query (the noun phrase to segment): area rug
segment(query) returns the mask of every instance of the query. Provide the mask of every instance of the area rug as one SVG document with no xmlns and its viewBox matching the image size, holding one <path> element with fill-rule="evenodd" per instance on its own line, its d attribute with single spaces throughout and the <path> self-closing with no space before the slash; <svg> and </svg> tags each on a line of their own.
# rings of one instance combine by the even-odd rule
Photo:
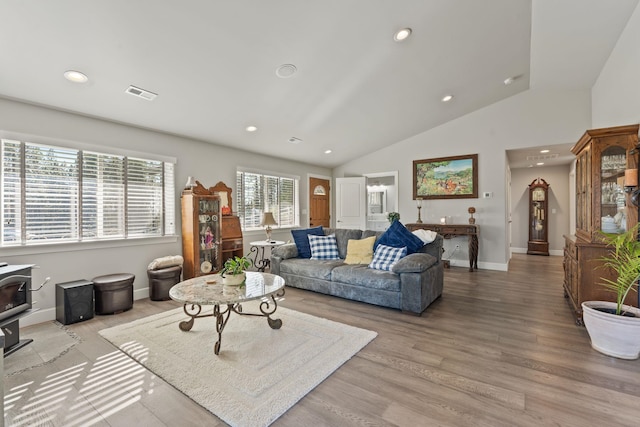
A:
<svg viewBox="0 0 640 427">
<path fill-rule="evenodd" d="M 52 321 L 25 327 L 20 329 L 20 340 L 33 339 L 33 342 L 21 348 L 15 352 L 5 357 L 4 362 L 4 376 L 10 376 L 19 374 L 35 367 L 41 366 L 53 362 L 72 348 L 81 341 L 77 335 L 70 331 L 63 325 L 56 321 Z"/>
<path fill-rule="evenodd" d="M 376 337 L 377 333 L 279 307 L 273 318 L 282 320 L 282 329 L 274 330 L 269 327 L 265 318 L 232 314 L 223 333 L 220 354 L 214 355 L 214 344 L 217 339 L 214 317 L 196 319 L 193 327 L 189 332 L 180 331 L 178 322 L 188 319 L 181 308 L 148 317 L 126 324 L 100 331 L 101 335 L 124 352 L 202 406 L 232 426 L 268 426 Z M 257 312 L 253 305 L 243 304 L 243 312 Z"/>
</svg>

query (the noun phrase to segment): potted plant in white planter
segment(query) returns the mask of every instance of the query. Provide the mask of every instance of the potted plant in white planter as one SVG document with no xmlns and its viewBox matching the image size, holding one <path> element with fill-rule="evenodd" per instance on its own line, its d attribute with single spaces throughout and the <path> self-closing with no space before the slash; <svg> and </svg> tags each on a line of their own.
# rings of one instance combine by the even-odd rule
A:
<svg viewBox="0 0 640 427">
<path fill-rule="evenodd" d="M 636 292 L 638 288 L 637 284 L 640 277 L 640 244 L 637 240 L 638 236 L 638 223 L 634 227 L 622 234 L 616 235 L 603 234 L 603 241 L 612 248 L 610 255 L 603 258 L 604 266 L 613 269 L 617 275 L 615 280 L 603 278 L 601 285 L 615 293 L 617 302 L 597 301 L 586 301 L 582 303 L 583 315 L 583 321 L 591 339 L 592 348 L 600 352 L 615 357 L 625 359 L 637 359 L 640 355 L 640 309 L 623 304 L 629 293 Z"/>
<path fill-rule="evenodd" d="M 241 257 L 235 256 L 237 257 L 230 258 L 225 261 L 223 268 L 220 272 L 221 278 L 222 276 L 223 285 L 232 286 L 237 286 L 241 285 L 245 282 L 246 278 L 245 270 L 251 267 L 252 263 L 251 259 L 246 256 Z"/>
</svg>

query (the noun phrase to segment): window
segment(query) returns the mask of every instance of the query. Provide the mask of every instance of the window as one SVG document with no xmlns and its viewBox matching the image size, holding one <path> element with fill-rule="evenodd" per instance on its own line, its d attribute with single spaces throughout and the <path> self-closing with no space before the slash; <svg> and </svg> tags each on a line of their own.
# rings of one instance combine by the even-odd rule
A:
<svg viewBox="0 0 640 427">
<path fill-rule="evenodd" d="M 31 244 L 158 236 L 175 234 L 174 179 L 174 164 L 170 162 L 129 157 L 122 155 L 111 154 L 2 139 L 1 152 L 1 182 L 0 199 L 2 203 L 0 230 L 0 246 L 27 245 Z"/>
<path fill-rule="evenodd" d="M 272 212 L 278 225 L 274 228 L 293 227 L 299 226 L 299 178 L 279 175 L 274 173 L 256 172 L 248 170 L 237 170 L 237 176 L 236 195 L 237 211 L 243 230 L 262 229 L 260 225 L 263 212 Z"/>
</svg>

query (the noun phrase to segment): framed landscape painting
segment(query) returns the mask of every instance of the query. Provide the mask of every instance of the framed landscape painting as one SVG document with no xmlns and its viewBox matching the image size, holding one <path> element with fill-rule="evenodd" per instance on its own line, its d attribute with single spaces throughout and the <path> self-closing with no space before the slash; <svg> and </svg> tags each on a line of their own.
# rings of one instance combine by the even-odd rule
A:
<svg viewBox="0 0 640 427">
<path fill-rule="evenodd" d="M 413 180 L 414 184 L 413 193 L 413 199 L 438 199 L 461 198 L 478 198 L 478 175 L 477 154 L 469 155 L 446 157 L 413 161 Z"/>
</svg>

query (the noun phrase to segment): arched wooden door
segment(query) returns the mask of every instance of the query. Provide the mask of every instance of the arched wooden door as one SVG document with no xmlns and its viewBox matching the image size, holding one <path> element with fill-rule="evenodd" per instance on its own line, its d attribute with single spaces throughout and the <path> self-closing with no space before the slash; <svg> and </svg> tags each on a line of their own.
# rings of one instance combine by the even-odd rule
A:
<svg viewBox="0 0 640 427">
<path fill-rule="evenodd" d="M 330 181 L 325 179 L 309 177 L 309 226 L 314 227 L 319 226 L 330 227 Z"/>
</svg>

